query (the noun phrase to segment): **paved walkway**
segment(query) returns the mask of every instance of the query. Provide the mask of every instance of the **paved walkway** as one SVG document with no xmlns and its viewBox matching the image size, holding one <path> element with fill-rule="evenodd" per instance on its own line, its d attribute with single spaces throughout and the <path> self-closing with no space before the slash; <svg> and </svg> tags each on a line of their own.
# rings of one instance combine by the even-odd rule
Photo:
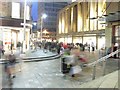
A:
<svg viewBox="0 0 120 90">
<path fill-rule="evenodd" d="M 16 78 L 12 80 L 14 81 L 13 88 L 80 88 L 80 85 L 84 83 L 92 80 L 92 72 L 93 68 L 91 67 L 85 67 L 81 68 L 83 69 L 79 76 L 77 78 L 73 78 L 68 75 L 65 78 L 64 76 L 61 72 L 61 60 L 59 59 L 55 59 L 50 61 L 34 62 L 24 63 L 24 62 L 20 65 L 22 65 L 22 68 L 21 72 L 18 71 L 19 67 L 19 65 L 16 66 Z M 107 63 L 106 70 L 106 74 L 110 73 L 118 69 L 118 60 L 110 59 L 109 59 Z M 92 62 L 98 59 L 100 57 L 96 56 L 99 54 L 97 53 L 82 52 L 80 53 L 87 56 L 85 57 L 89 59 L 87 60 L 90 62 Z M 7 80 L 6 75 L 2 70 L 3 69 L 0 69 L 2 73 L 0 76 L 2 76 L 2 78 L 0 80 L 4 81 L 2 83 L 2 87 L 6 88 L 9 87 L 8 84 Z M 102 76 L 102 65 L 100 62 L 97 66 L 97 78 Z M 1 68 L 1 64 L 0 66 Z"/>
<path fill-rule="evenodd" d="M 35 62 L 23 63 L 22 66 L 22 70 L 21 72 L 17 71 L 19 68 L 19 66 L 16 67 L 16 72 L 17 70 L 16 77 L 16 78 L 12 80 L 14 81 L 13 88 L 80 88 L 80 85 L 84 83 L 92 80 L 92 67 L 85 67 L 81 68 L 83 69 L 79 76 L 77 78 L 73 78 L 68 75 L 65 78 L 64 76 L 61 72 L 61 60 L 59 59 L 54 59 L 56 60 L 49 61 Z M 117 68 L 116 66 L 113 66 L 118 64 L 117 63 L 115 60 L 115 62 L 113 60 L 112 64 L 113 62 L 115 63 L 111 66 L 107 65 L 106 74 L 113 72 L 113 71 L 118 69 Z M 5 77 L 5 74 L 2 74 L 3 78 L 2 86 L 5 88 L 9 87 L 8 84 L 8 83 Z M 100 65 L 98 65 L 97 70 L 97 78 L 102 76 L 102 69 L 101 71 L 102 66 Z"/>
</svg>

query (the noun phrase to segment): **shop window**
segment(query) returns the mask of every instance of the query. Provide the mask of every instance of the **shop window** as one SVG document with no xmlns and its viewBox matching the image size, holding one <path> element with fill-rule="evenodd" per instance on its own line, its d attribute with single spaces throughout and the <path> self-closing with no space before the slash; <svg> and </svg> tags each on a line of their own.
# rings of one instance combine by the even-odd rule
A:
<svg viewBox="0 0 120 90">
<path fill-rule="evenodd" d="M 120 26 L 116 26 L 115 31 L 115 36 L 120 36 Z"/>
</svg>

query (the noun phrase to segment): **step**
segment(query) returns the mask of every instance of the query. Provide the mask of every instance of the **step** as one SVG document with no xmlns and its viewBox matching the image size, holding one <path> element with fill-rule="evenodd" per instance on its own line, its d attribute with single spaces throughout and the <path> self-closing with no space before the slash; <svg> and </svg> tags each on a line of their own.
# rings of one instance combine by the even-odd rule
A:
<svg viewBox="0 0 120 90">
<path fill-rule="evenodd" d="M 91 81 L 83 84 L 79 86 L 81 87 L 79 88 L 113 88 L 118 87 L 117 82 L 118 84 L 118 71 L 116 71 L 114 72 L 104 76 Z"/>
</svg>

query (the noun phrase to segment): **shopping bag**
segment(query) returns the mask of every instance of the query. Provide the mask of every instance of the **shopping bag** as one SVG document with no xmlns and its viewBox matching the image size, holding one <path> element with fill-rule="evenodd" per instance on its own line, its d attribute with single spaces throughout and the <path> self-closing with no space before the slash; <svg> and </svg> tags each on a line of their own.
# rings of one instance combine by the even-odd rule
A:
<svg viewBox="0 0 120 90">
<path fill-rule="evenodd" d="M 83 62 L 87 62 L 87 59 L 83 58 L 80 58 L 80 61 Z"/>
<path fill-rule="evenodd" d="M 82 70 L 82 68 L 78 65 L 74 66 L 71 68 L 71 74 L 79 74 Z"/>
</svg>

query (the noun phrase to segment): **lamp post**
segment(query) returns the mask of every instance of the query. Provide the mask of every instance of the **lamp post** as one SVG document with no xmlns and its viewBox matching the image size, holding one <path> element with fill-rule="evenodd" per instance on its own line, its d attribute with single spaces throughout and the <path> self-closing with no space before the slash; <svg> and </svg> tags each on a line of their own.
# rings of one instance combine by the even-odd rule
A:
<svg viewBox="0 0 120 90">
<path fill-rule="evenodd" d="M 40 38 L 41 43 L 42 41 L 42 32 L 43 24 L 42 26 L 43 22 L 43 18 L 44 19 L 48 16 L 45 14 L 44 13 L 41 17 L 41 30 L 40 35 L 41 33 Z"/>
<path fill-rule="evenodd" d="M 23 35 L 24 33 L 23 42 L 23 48 L 22 52 L 25 52 L 26 48 L 25 36 L 26 26 L 26 0 L 24 2 L 24 26 L 23 24 L 24 28 Z"/>
<path fill-rule="evenodd" d="M 31 30 L 32 28 L 31 33 L 31 38 L 33 38 L 33 30 L 36 29 L 37 24 L 38 23 L 34 22 L 30 25 L 32 26 Z"/>
</svg>

